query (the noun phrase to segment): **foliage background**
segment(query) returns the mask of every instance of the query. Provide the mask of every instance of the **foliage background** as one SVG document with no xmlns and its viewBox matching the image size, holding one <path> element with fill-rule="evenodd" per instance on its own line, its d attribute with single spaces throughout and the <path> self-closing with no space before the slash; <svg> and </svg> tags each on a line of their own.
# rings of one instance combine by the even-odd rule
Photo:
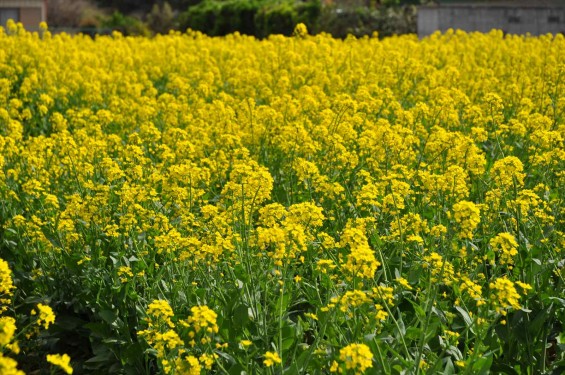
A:
<svg viewBox="0 0 565 375">
<path fill-rule="evenodd" d="M 100 0 L 95 2 L 87 0 L 72 1 L 66 0 L 54 0 L 49 2 L 48 23 L 54 29 L 81 30 L 90 34 L 105 32 L 115 29 L 127 34 L 136 35 L 147 35 L 151 33 L 166 33 L 170 30 L 184 30 L 190 28 L 212 35 L 224 35 L 234 31 L 263 38 L 272 33 L 290 35 L 297 23 L 305 23 L 311 33 L 326 32 L 341 38 L 351 34 L 358 36 L 369 35 L 376 31 L 383 36 L 395 34 L 412 33 L 416 31 L 415 19 L 416 7 L 422 1 L 332 1 L 310 0 L 306 1 L 288 0 L 221 0 L 137 1 L 133 0 L 121 1 Z"/>
</svg>

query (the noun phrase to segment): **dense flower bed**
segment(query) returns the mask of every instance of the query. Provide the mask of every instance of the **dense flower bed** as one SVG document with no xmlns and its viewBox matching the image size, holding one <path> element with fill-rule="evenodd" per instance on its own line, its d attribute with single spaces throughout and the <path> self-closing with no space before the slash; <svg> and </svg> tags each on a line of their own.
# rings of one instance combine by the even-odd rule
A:
<svg viewBox="0 0 565 375">
<path fill-rule="evenodd" d="M 0 258 L 0 347 L 0 365 L 32 370 L 49 362 L 66 372 L 129 373 L 368 373 L 539 373 L 563 370 L 565 199 L 565 37 L 529 37 L 453 32 L 420 40 L 413 36 L 337 40 L 325 35 L 311 36 L 300 26 L 293 37 L 272 36 L 262 41 L 237 34 L 214 39 L 193 31 L 152 38 L 51 35 L 46 28 L 31 34 L 12 22 L 0 35 Z"/>
</svg>

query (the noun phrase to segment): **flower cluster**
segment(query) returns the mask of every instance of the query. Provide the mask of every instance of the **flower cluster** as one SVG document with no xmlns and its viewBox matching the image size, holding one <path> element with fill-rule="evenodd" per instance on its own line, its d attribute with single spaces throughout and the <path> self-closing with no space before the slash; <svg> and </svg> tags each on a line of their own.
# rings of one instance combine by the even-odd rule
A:
<svg viewBox="0 0 565 375">
<path fill-rule="evenodd" d="M 563 332 L 554 322 L 562 320 L 563 250 L 565 243 L 565 37 L 467 33 L 452 30 L 420 40 L 410 36 L 335 39 L 326 34 L 313 35 L 300 23 L 292 36 L 273 35 L 260 40 L 239 33 L 215 39 L 192 30 L 147 38 L 124 36 L 117 32 L 104 36 L 51 34 L 45 24 L 38 33 L 26 32 L 20 24 L 11 21 L 0 32 L 0 244 L 5 261 L 0 260 L 0 367 L 13 368 L 9 352 L 51 354 L 43 343 L 61 342 L 76 330 L 93 344 L 93 358 L 68 353 L 84 371 L 187 373 L 328 372 L 453 373 L 454 364 L 468 372 L 487 372 L 509 367 L 521 373 L 555 372 L 564 357 L 549 340 Z M 68 371 L 66 356 L 48 358 L 63 371 Z M 43 334 L 18 334 L 18 328 L 29 327 Z"/>
<path fill-rule="evenodd" d="M 206 306 L 195 306 L 191 308 L 192 315 L 185 320 L 179 320 L 177 324 L 173 321 L 174 313 L 169 303 L 165 300 L 154 300 L 147 308 L 147 315 L 146 319 L 147 329 L 139 331 L 138 335 L 143 338 L 155 351 L 161 368 L 165 374 L 174 373 L 200 374 L 202 369 L 211 370 L 217 357 L 215 353 L 209 353 L 209 346 L 214 335 L 218 333 L 218 327 L 216 323 L 217 314 Z M 196 337 L 201 337 L 200 342 L 196 341 Z"/>
<path fill-rule="evenodd" d="M 11 271 L 6 261 L 0 258 L 0 314 L 6 311 L 7 305 L 11 302 L 11 298 L 13 294 L 13 290 L 15 289 L 11 275 Z"/>
<path fill-rule="evenodd" d="M 474 230 L 475 230 L 480 222 L 480 210 L 477 205 L 472 202 L 468 201 L 460 201 L 453 206 L 453 215 L 455 220 L 460 228 L 460 234 L 461 238 L 472 239 Z"/>
<path fill-rule="evenodd" d="M 23 332 L 27 338 L 32 337 L 42 326 L 46 331 L 55 321 L 55 315 L 52 309 L 47 305 L 40 303 L 31 312 L 31 316 L 35 316 L 35 325 L 38 327 L 26 327 L 22 332 L 18 332 L 15 318 L 4 314 L 8 310 L 6 305 L 11 304 L 12 300 L 14 286 L 13 284 L 12 273 L 6 261 L 0 258 L 0 280 L 2 284 L 0 286 L 3 290 L 4 297 L 10 297 L 0 300 L 0 335 L 0 373 L 10 375 L 22 375 L 25 373 L 18 369 L 18 361 L 5 355 L 7 353 L 11 353 L 16 355 L 20 354 L 20 342 L 18 338 Z M 73 374 L 73 369 L 70 363 L 71 358 L 66 354 L 50 354 L 46 356 L 46 361 L 61 368 L 66 374 Z M 25 332 L 31 328 L 30 332 Z"/>
<path fill-rule="evenodd" d="M 339 350 L 339 360 L 345 364 L 345 370 L 352 370 L 356 374 L 363 374 L 366 369 L 373 367 L 372 362 L 373 356 L 370 349 L 367 345 L 363 344 L 351 344 Z M 335 371 L 338 369 L 337 366 L 331 368 Z"/>
<path fill-rule="evenodd" d="M 73 373 L 73 369 L 70 365 L 70 357 L 66 354 L 61 355 L 59 354 L 51 354 L 47 355 L 47 362 L 48 362 L 60 368 L 67 374 L 71 374 Z"/>
</svg>

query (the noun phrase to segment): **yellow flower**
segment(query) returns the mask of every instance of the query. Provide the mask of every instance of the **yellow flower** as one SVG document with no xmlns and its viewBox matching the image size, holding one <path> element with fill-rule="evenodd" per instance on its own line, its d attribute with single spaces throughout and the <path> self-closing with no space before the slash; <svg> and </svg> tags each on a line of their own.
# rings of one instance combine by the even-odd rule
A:
<svg viewBox="0 0 565 375">
<path fill-rule="evenodd" d="M 334 269 L 337 267 L 331 259 L 321 259 L 317 262 L 316 266 L 316 270 L 317 270 L 322 273 L 325 274 Z"/>
<path fill-rule="evenodd" d="M 9 267 L 7 262 L 0 258 L 0 313 L 6 310 L 7 306 L 2 306 L 10 303 L 12 294 L 15 287 L 14 287 L 11 275 L 11 271 Z"/>
<path fill-rule="evenodd" d="M 132 271 L 130 267 L 128 266 L 120 266 L 117 272 L 121 282 L 124 283 L 134 276 Z"/>
<path fill-rule="evenodd" d="M 58 354 L 48 354 L 47 357 L 47 362 L 59 367 L 60 368 L 67 374 L 71 374 L 73 373 L 73 369 L 70 365 L 70 359 L 69 355 L 65 354 L 62 355 Z"/>
<path fill-rule="evenodd" d="M 462 282 L 460 286 L 460 290 L 467 293 L 472 299 L 476 301 L 478 307 L 485 304 L 484 298 L 482 296 L 482 290 L 481 286 L 469 279 L 469 278 L 465 276 L 462 278 Z"/>
<path fill-rule="evenodd" d="M 15 319 L 11 317 L 0 317 L 0 349 L 10 344 L 13 338 L 16 331 Z"/>
<path fill-rule="evenodd" d="M 330 372 L 337 372 L 339 368 L 339 366 L 338 362 L 334 360 L 331 365 L 330 370 Z"/>
<path fill-rule="evenodd" d="M 0 374 L 7 375 L 24 375 L 26 374 L 22 371 L 17 369 L 18 364 L 14 359 L 7 357 L 5 357 L 1 352 L 0 354 Z"/>
<path fill-rule="evenodd" d="M 191 308 L 192 317 L 187 318 L 186 323 L 193 326 L 196 332 L 198 332 L 204 329 L 208 334 L 217 333 L 219 329 L 216 322 L 217 318 L 217 314 L 212 310 L 206 306 L 195 306 Z"/>
<path fill-rule="evenodd" d="M 281 364 L 282 360 L 276 352 L 273 352 L 267 351 L 264 356 L 265 358 L 263 362 L 265 366 L 270 367 L 276 364 Z"/>
<path fill-rule="evenodd" d="M 176 332 L 172 330 L 169 330 L 162 334 L 158 333 L 156 337 L 157 342 L 154 345 L 159 352 L 164 352 L 165 345 L 169 349 L 174 349 L 184 344 Z"/>
<path fill-rule="evenodd" d="M 215 354 L 209 355 L 211 354 L 202 354 L 199 359 L 199 360 L 204 367 L 208 370 L 212 370 L 211 369 L 217 357 L 217 355 Z"/>
<path fill-rule="evenodd" d="M 519 188 L 523 186 L 525 175 L 523 172 L 524 168 L 522 163 L 516 156 L 509 156 L 495 161 L 491 171 L 493 179 L 497 186 L 506 188 L 507 189 L 511 189 L 515 186 Z"/>
<path fill-rule="evenodd" d="M 174 328 L 174 323 L 170 320 L 174 315 L 174 313 L 168 302 L 164 300 L 154 300 L 148 307 L 147 311 L 148 319 L 158 321 L 162 321 L 166 323 L 169 327 Z"/>
<path fill-rule="evenodd" d="M 430 229 L 430 234 L 435 237 L 441 237 L 441 236 L 446 234 L 447 232 L 447 228 L 443 225 L 439 224 L 434 226 Z"/>
<path fill-rule="evenodd" d="M 179 374 L 196 375 L 200 375 L 202 371 L 202 366 L 198 359 L 191 355 L 183 358 L 179 356 L 175 360 L 174 364 L 175 366 L 175 373 Z"/>
<path fill-rule="evenodd" d="M 520 309 L 521 307 L 519 302 L 520 296 L 517 291 L 512 281 L 508 279 L 505 276 L 501 278 L 497 278 L 494 282 L 489 284 L 491 292 L 490 298 L 492 302 L 496 309 L 496 311 L 504 315 L 505 313 L 505 309 L 511 308 L 516 309 Z"/>
<path fill-rule="evenodd" d="M 518 244 L 514 236 L 509 233 L 503 232 L 505 233 L 500 233 L 489 241 L 490 246 L 501 255 L 500 260 L 501 264 L 514 264 L 514 259 L 518 253 L 517 248 Z"/>
<path fill-rule="evenodd" d="M 473 202 L 467 201 L 462 201 L 457 203 L 453 207 L 454 217 L 456 221 L 460 227 L 460 231 L 459 233 L 461 238 L 472 239 L 474 230 L 475 230 L 480 222 L 480 209 Z"/>
<path fill-rule="evenodd" d="M 350 370 L 354 370 L 355 374 L 362 374 L 367 368 L 371 368 L 373 366 L 372 363 L 373 354 L 368 346 L 364 344 L 357 344 L 353 343 L 339 350 L 340 351 L 339 359 L 346 365 L 346 369 Z"/>
<path fill-rule="evenodd" d="M 50 307 L 46 305 L 40 303 L 36 306 L 37 310 L 32 310 L 32 315 L 38 315 L 37 324 L 41 326 L 42 324 L 44 328 L 44 329 L 48 329 L 50 325 L 54 323 L 55 321 L 55 315 Z"/>
<path fill-rule="evenodd" d="M 526 283 L 524 283 L 520 281 L 516 281 L 515 284 L 518 285 L 527 295 L 528 291 L 529 291 L 533 289 L 532 286 Z"/>
<path fill-rule="evenodd" d="M 304 313 L 305 317 L 310 318 L 317 321 L 318 320 L 318 316 L 316 314 L 312 313 Z"/>
<path fill-rule="evenodd" d="M 352 291 L 347 291 L 339 300 L 340 310 L 345 313 L 349 309 L 354 310 L 358 307 L 370 301 L 367 295 L 363 291 L 359 290 Z"/>
<path fill-rule="evenodd" d="M 429 255 L 423 257 L 424 261 L 427 262 L 423 265 L 426 269 L 428 266 L 433 277 L 432 281 L 437 282 L 438 280 L 436 276 L 442 275 L 442 281 L 447 285 L 451 285 L 455 277 L 455 272 L 453 266 L 450 262 L 444 260 L 442 256 L 436 252 L 433 252 Z"/>
<path fill-rule="evenodd" d="M 398 283 L 400 285 L 406 289 L 408 290 L 412 290 L 413 289 L 412 287 L 406 279 L 401 277 L 398 277 L 396 280 Z"/>
<path fill-rule="evenodd" d="M 307 35 L 308 33 L 307 27 L 304 23 L 300 23 L 296 25 L 294 31 L 294 35 L 301 37 L 303 37 Z"/>
<path fill-rule="evenodd" d="M 347 223 L 340 240 L 340 246 L 349 246 L 350 252 L 347 257 L 347 261 L 343 268 L 349 273 L 350 277 L 359 277 L 369 279 L 373 278 L 376 271 L 380 264 L 375 257 L 375 253 L 369 245 L 365 230 L 366 222 L 359 220 L 351 220 Z"/>
</svg>

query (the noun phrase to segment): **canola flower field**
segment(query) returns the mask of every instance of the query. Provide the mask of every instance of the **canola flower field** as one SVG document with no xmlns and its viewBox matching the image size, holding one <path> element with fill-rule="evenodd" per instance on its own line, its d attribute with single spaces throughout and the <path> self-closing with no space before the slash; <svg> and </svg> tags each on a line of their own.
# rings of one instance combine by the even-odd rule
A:
<svg viewBox="0 0 565 375">
<path fill-rule="evenodd" d="M 448 31 L 420 40 L 415 36 L 336 40 L 327 35 L 310 36 L 301 24 L 292 37 L 272 36 L 262 40 L 236 34 L 214 39 L 193 31 L 153 37 L 51 35 L 45 24 L 36 34 L 11 21 L 0 37 L 0 373 L 19 374 L 40 370 L 54 373 L 179 374 L 558 374 L 565 369 L 565 251 L 565 39 L 562 35 L 533 37 Z"/>
</svg>

